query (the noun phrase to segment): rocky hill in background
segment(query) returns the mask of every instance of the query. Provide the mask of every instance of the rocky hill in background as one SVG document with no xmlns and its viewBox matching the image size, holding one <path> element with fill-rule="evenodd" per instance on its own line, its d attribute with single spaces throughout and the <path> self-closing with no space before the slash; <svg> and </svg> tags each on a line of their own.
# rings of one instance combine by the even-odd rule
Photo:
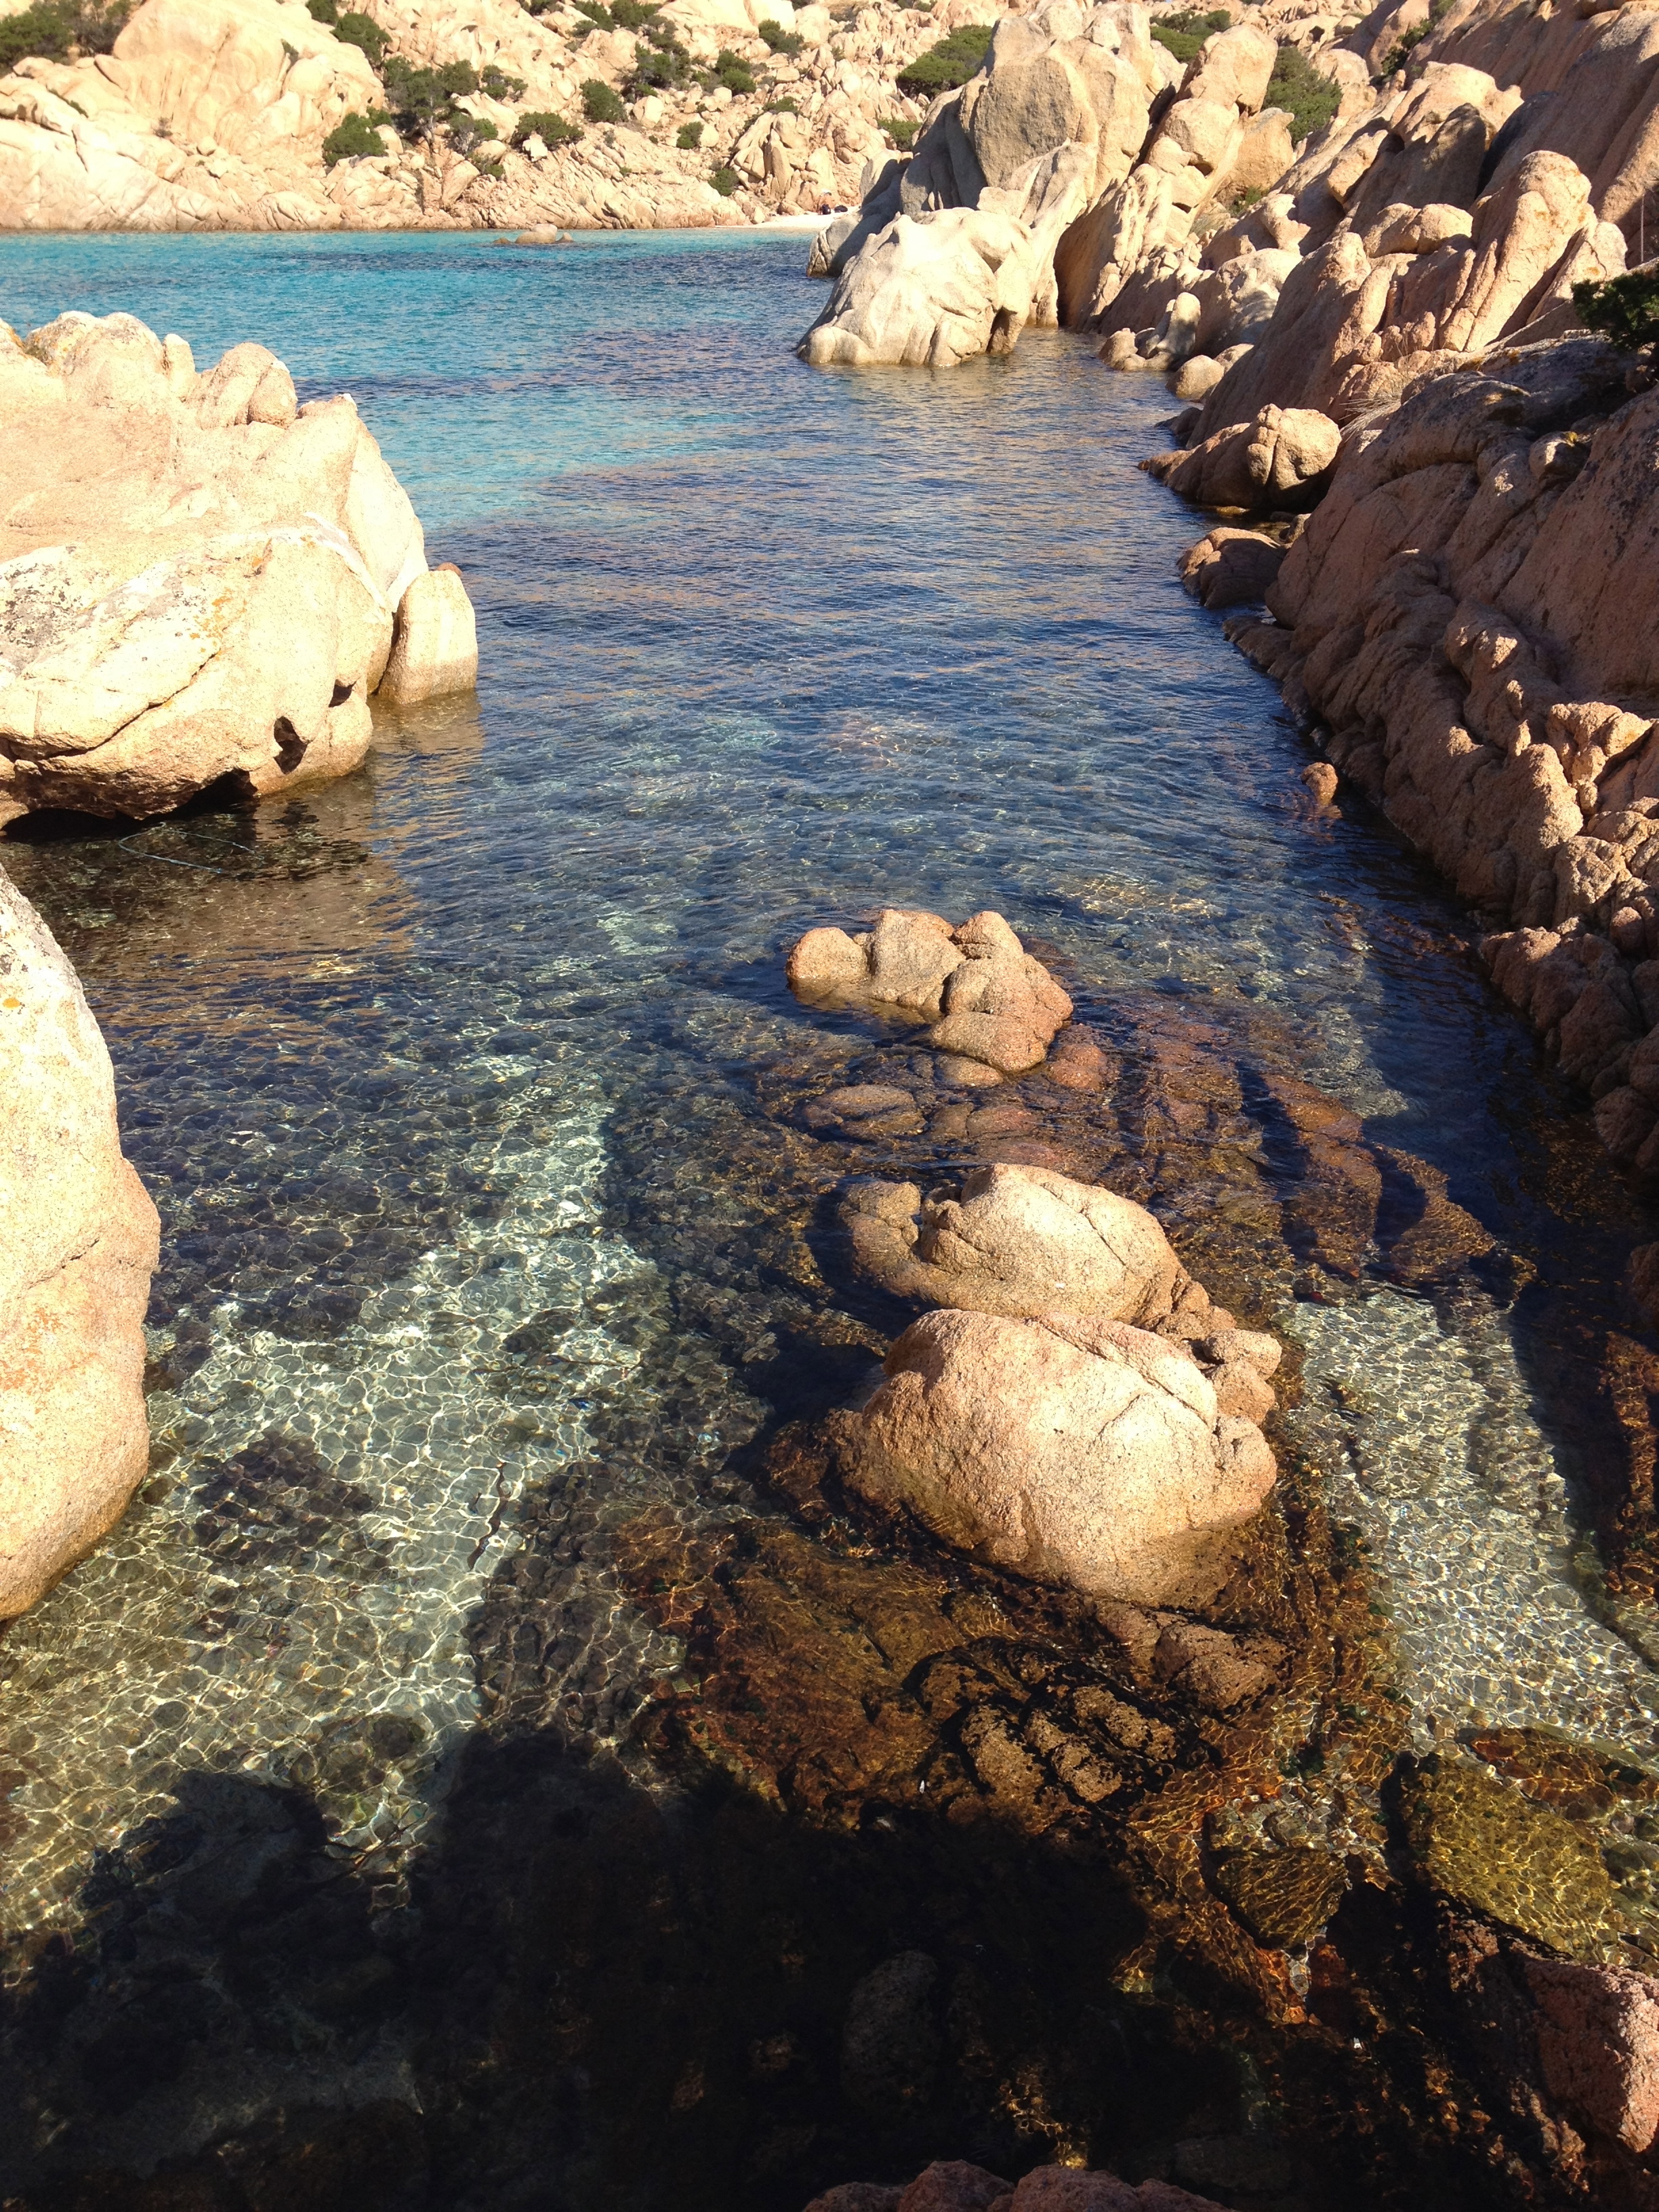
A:
<svg viewBox="0 0 1659 2212">
<path fill-rule="evenodd" d="M 130 15 L 41 0 L 0 16 L 0 228 L 674 228 L 741 222 L 850 203 L 921 121 L 928 105 L 896 81 L 921 53 L 967 27 L 966 70 L 977 64 L 970 29 L 1004 13 L 995 0 L 942 0 L 939 6 L 791 7 L 790 0 L 586 0 L 531 9 L 512 0 L 378 0 L 346 10 L 326 0 L 146 0 Z"/>
</svg>

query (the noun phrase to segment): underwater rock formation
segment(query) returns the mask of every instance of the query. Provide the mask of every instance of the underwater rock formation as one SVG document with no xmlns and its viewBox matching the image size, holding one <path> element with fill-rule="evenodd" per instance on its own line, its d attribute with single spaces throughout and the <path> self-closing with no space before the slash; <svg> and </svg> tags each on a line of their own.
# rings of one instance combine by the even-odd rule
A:
<svg viewBox="0 0 1659 2212">
<path fill-rule="evenodd" d="M 823 2193 L 805 2207 L 805 2212 L 1223 2212 L 1215 2201 L 1157 2179 L 1134 2186 L 1106 2172 L 1057 2165 L 1035 2167 L 1013 2185 L 983 2168 L 959 2160 L 934 2161 L 905 2188 L 865 2183 L 841 2184 Z"/>
<path fill-rule="evenodd" d="M 810 930 L 790 951 L 787 973 L 791 989 L 806 1003 L 845 1007 L 864 1006 L 896 1018 L 927 1023 L 927 1041 L 942 1052 L 1011 1074 L 1038 1066 L 1056 1033 L 1072 1016 L 1072 1001 L 1039 961 L 1027 953 L 1002 915 L 983 911 L 955 929 L 940 916 L 919 910 L 884 908 L 872 931 L 850 935 L 836 927 Z"/>
<path fill-rule="evenodd" d="M 0 481 L 0 822 L 45 807 L 138 818 L 168 810 L 228 775 L 253 797 L 343 775 L 362 761 L 373 739 L 369 699 L 392 662 L 393 697 L 410 700 L 471 687 L 477 670 L 471 611 L 458 574 L 428 573 L 421 525 L 349 397 L 299 405 L 289 370 L 263 347 L 244 343 L 199 375 L 182 338 L 160 339 L 132 317 L 68 313 L 22 340 L 0 325 L 0 400 L 7 417 Z"/>
<path fill-rule="evenodd" d="M 145 1349 L 143 1324 L 159 1246 L 156 1210 L 121 1151 L 110 1057 L 73 971 L 38 915 L 0 871 L 0 1195 L 7 1231 L 0 1247 L 0 1619 L 25 1611 L 118 1519 L 147 1468 L 149 1441 L 143 1386 Z"/>
</svg>

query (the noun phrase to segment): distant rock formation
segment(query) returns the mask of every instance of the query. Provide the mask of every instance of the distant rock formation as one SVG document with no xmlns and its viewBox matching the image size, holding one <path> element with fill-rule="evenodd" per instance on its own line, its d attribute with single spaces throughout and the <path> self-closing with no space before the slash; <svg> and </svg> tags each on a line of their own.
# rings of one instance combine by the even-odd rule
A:
<svg viewBox="0 0 1659 2212">
<path fill-rule="evenodd" d="M 298 0 L 143 0 L 106 54 L 26 58 L 0 80 L 0 228 L 25 229 L 672 228 L 737 224 L 854 202 L 892 155 L 884 124 L 920 120 L 926 106 L 897 89 L 894 75 L 945 31 L 1000 14 L 1000 0 L 946 0 L 933 12 L 876 0 L 852 19 L 788 0 L 665 0 L 645 35 L 556 0 L 534 12 L 510 0 L 375 0 L 332 11 L 350 20 L 343 36 Z M 388 56 L 410 70 L 448 72 L 461 89 L 438 97 L 435 120 L 400 113 L 385 69 Z M 621 103 L 611 121 L 587 122 L 584 93 L 593 83 Z"/>
<path fill-rule="evenodd" d="M 264 347 L 244 343 L 199 375 L 182 338 L 160 339 L 132 317 L 67 314 L 22 340 L 0 325 L 0 823 L 42 806 L 140 818 L 172 808 L 228 775 L 254 797 L 348 773 L 373 740 L 368 697 L 391 668 L 390 697 L 407 701 L 471 686 L 477 669 L 471 611 L 458 574 L 428 572 L 421 525 L 349 397 L 297 405 L 291 376 Z"/>
<path fill-rule="evenodd" d="M 119 1518 L 148 1465 L 143 1322 L 159 1245 L 156 1211 L 121 1151 L 109 1054 L 74 973 L 39 915 L 0 871 L 0 1200 L 7 1230 L 0 1246 L 0 1619 L 27 1609 Z"/>
</svg>

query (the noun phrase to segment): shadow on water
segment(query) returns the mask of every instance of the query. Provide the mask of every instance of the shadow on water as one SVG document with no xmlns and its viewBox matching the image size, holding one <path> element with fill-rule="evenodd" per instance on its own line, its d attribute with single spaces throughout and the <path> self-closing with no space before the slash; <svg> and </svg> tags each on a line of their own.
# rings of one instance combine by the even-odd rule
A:
<svg viewBox="0 0 1659 2212">
<path fill-rule="evenodd" d="M 1340 2113 L 1349 2091 L 1331 2038 L 1279 2056 L 1280 2077 L 1339 2140 L 1311 2153 L 1262 2131 L 1262 2086 L 1249 2021 L 1214 2008 L 1214 1988 L 1127 1995 L 1113 1980 L 1145 1929 L 1105 1855 L 878 1808 L 853 1832 L 804 1826 L 716 1774 L 681 1791 L 544 1739 L 477 1740 L 461 1764 L 442 1845 L 420 1869 L 411 1907 L 374 1917 L 365 1885 L 329 1850 L 306 1796 L 222 1776 L 182 1777 L 174 1812 L 130 1836 L 85 1885 L 82 1940 L 45 1951 L 7 2026 L 7 2100 L 14 2124 L 51 2142 L 8 2203 L 30 2212 L 510 2212 L 520 2208 L 680 2205 L 790 2212 L 838 2179 L 905 2179 L 932 2156 L 966 2156 L 1012 2176 L 1055 2156 L 1202 2182 L 1239 2207 L 1468 2206 L 1485 2201 L 1477 2173 L 1415 2157 L 1407 2131 L 1381 2113 Z"/>
</svg>

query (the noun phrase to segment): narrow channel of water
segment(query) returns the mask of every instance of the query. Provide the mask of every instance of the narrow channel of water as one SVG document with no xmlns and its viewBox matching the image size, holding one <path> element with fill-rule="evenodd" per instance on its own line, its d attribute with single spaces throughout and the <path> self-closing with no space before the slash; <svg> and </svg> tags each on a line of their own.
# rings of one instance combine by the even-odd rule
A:
<svg viewBox="0 0 1659 2212">
<path fill-rule="evenodd" d="M 1168 403 L 1156 383 L 1105 374 L 1084 343 L 1052 334 L 946 375 L 811 374 L 789 352 L 816 307 L 798 239 L 606 238 L 535 255 L 472 237 L 0 240 L 0 313 L 23 329 L 67 307 L 126 310 L 191 338 L 199 363 L 252 335 L 290 362 L 304 397 L 349 388 L 479 605 L 484 674 L 478 701 L 412 714 L 349 783 L 252 815 L 207 812 L 125 836 L 49 824 L 8 842 L 5 861 L 76 960 L 115 1057 L 129 1151 L 161 1206 L 152 1483 L 112 1540 L 0 1643 L 10 1793 L 3 1918 L 15 1945 L 81 1914 L 88 1871 L 202 1769 L 303 1784 L 391 1903 L 480 1711 L 473 1613 L 542 1499 L 535 1540 L 561 1594 L 556 1702 L 574 1737 L 612 1743 L 683 1653 L 620 1595 L 598 1536 L 648 1503 L 705 1521 L 746 1510 L 727 1462 L 777 1408 L 797 1325 L 827 1302 L 777 1212 L 797 1200 L 771 1174 L 756 1071 L 823 1069 L 868 1043 L 793 1006 L 780 956 L 801 927 L 890 903 L 999 909 L 1058 950 L 1085 1012 L 1152 992 L 1181 1012 L 1271 1023 L 1295 1071 L 1448 1176 L 1453 1196 L 1545 1281 L 1612 1285 L 1638 1229 L 1571 1101 L 1479 979 L 1464 920 L 1376 823 L 1314 814 L 1296 782 L 1305 753 L 1275 699 L 1173 580 L 1194 521 L 1135 469 Z M 1397 1632 L 1401 1680 L 1425 1721 L 1534 1720 L 1659 1753 L 1659 1677 L 1597 1614 L 1574 1493 L 1584 1468 L 1546 1415 L 1547 1366 L 1499 1303 L 1434 1300 L 1374 1283 L 1339 1303 L 1285 1302 L 1267 1312 L 1306 1352 L 1298 1434 L 1369 1545 Z"/>
</svg>

